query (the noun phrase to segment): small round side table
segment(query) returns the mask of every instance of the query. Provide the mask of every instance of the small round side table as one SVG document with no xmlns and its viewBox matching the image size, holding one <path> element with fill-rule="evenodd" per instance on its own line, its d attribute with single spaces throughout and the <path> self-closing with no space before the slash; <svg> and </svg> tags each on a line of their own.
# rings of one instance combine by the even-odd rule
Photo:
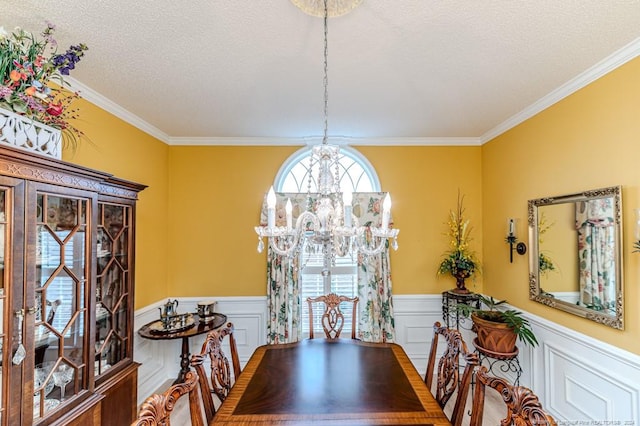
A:
<svg viewBox="0 0 640 426">
<path fill-rule="evenodd" d="M 190 354 L 189 347 L 189 337 L 203 334 L 220 327 L 226 323 L 227 319 L 226 315 L 214 312 L 212 321 L 205 322 L 200 320 L 197 314 L 193 315 L 195 324 L 189 328 L 174 332 L 154 332 L 154 326 L 161 322 L 159 320 L 153 321 L 141 327 L 138 332 L 141 337 L 154 340 L 168 340 L 181 338 L 182 340 L 180 359 L 180 364 L 181 368 L 178 376 L 174 384 L 183 382 L 186 374 L 189 370 L 189 358 Z"/>
</svg>

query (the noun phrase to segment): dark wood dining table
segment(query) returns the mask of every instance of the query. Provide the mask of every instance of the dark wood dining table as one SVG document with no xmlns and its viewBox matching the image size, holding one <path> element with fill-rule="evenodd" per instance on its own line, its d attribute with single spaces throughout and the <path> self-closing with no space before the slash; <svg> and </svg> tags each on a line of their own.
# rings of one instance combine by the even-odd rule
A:
<svg viewBox="0 0 640 426">
<path fill-rule="evenodd" d="M 361 425 L 427 425 L 442 426 L 451 424 L 434 398 L 401 346 L 391 343 L 369 343 L 347 339 L 308 339 L 297 343 L 261 346 L 256 349 L 224 403 L 220 407 L 212 423 L 218 425 L 284 424 Z"/>
</svg>

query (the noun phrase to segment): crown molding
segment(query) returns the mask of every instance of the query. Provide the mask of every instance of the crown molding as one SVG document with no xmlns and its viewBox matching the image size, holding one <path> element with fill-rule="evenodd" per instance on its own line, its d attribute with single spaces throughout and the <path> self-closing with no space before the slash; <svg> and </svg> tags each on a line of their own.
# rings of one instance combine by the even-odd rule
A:
<svg viewBox="0 0 640 426">
<path fill-rule="evenodd" d="M 304 143 L 302 138 L 268 137 L 170 137 L 167 143 L 172 146 L 271 146 L 275 145 L 280 146 L 298 146 Z"/>
<path fill-rule="evenodd" d="M 346 144 L 356 146 L 358 145 L 365 146 L 481 146 L 480 139 L 476 137 L 395 137 L 351 138 L 345 137 Z"/>
<path fill-rule="evenodd" d="M 640 55 L 640 37 L 630 43 L 577 76 L 540 99 L 528 107 L 487 132 L 480 137 L 481 144 L 486 143 L 544 110 L 593 82 Z"/>
<path fill-rule="evenodd" d="M 312 145 L 322 142 L 322 136 L 300 137 L 172 137 L 160 130 L 86 85 L 71 77 L 66 77 L 65 81 L 69 84 L 71 90 L 79 92 L 81 97 L 142 131 L 171 146 L 295 146 Z M 385 137 L 365 138 L 367 137 L 329 136 L 329 142 L 338 145 L 367 146 L 478 146 L 482 144 L 479 137 Z"/>
<path fill-rule="evenodd" d="M 278 137 L 170 137 L 167 142 L 169 145 L 184 146 L 297 146 L 320 144 L 323 137 L 292 137 L 288 138 Z M 480 138 L 472 137 L 444 137 L 440 138 L 426 137 L 394 137 L 376 138 L 337 136 L 327 138 L 329 143 L 341 146 L 345 145 L 354 146 L 481 146 Z"/>
<path fill-rule="evenodd" d="M 640 38 L 638 38 L 526 108 L 478 137 L 357 137 L 339 136 L 329 137 L 330 142 L 338 145 L 365 146 L 480 146 L 486 143 L 530 118 L 640 55 Z M 184 146 L 294 146 L 317 144 L 322 141 L 321 137 L 246 137 L 172 137 L 89 87 L 71 77 L 64 79 L 69 83 L 71 90 L 80 92 L 81 97 L 155 138 L 169 145 Z"/>
<path fill-rule="evenodd" d="M 131 125 L 163 142 L 168 144 L 170 137 L 164 132 L 112 101 L 106 97 L 75 79 L 66 75 L 65 80 L 69 85 L 71 90 L 79 93 L 82 98 L 101 108 Z"/>
</svg>

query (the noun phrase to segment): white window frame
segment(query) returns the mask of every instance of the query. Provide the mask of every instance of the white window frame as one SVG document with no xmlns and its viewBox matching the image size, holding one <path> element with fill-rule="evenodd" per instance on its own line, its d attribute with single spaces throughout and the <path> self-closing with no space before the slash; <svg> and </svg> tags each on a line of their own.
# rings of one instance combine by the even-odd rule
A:
<svg viewBox="0 0 640 426">
<path fill-rule="evenodd" d="M 340 189 L 351 189 L 352 192 L 381 192 L 381 186 L 376 172 L 372 164 L 359 151 L 347 146 L 340 146 L 339 154 L 340 174 Z M 274 183 L 274 190 L 278 192 L 293 192 L 306 193 L 308 183 L 306 177 L 297 183 L 298 191 L 287 189 L 287 180 L 295 166 L 301 167 L 308 172 L 309 164 L 309 159 L 312 147 L 308 146 L 297 151 L 286 160 L 278 171 Z M 317 175 L 317 170 L 313 169 L 313 179 L 311 192 L 317 192 L 314 186 Z M 349 166 L 353 163 L 359 166 L 358 170 L 354 170 Z M 363 174 L 360 174 L 361 167 Z M 368 181 L 369 185 L 363 182 Z"/>
</svg>

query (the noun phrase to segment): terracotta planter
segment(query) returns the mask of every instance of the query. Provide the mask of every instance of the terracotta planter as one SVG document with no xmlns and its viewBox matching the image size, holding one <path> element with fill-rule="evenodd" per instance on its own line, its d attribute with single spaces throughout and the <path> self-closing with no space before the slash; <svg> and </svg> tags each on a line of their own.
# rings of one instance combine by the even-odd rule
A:
<svg viewBox="0 0 640 426">
<path fill-rule="evenodd" d="M 477 336 L 478 345 L 490 352 L 502 354 L 511 354 L 517 351 L 516 344 L 517 335 L 507 324 L 495 322 L 478 317 L 474 312 L 471 316 Z"/>
</svg>

